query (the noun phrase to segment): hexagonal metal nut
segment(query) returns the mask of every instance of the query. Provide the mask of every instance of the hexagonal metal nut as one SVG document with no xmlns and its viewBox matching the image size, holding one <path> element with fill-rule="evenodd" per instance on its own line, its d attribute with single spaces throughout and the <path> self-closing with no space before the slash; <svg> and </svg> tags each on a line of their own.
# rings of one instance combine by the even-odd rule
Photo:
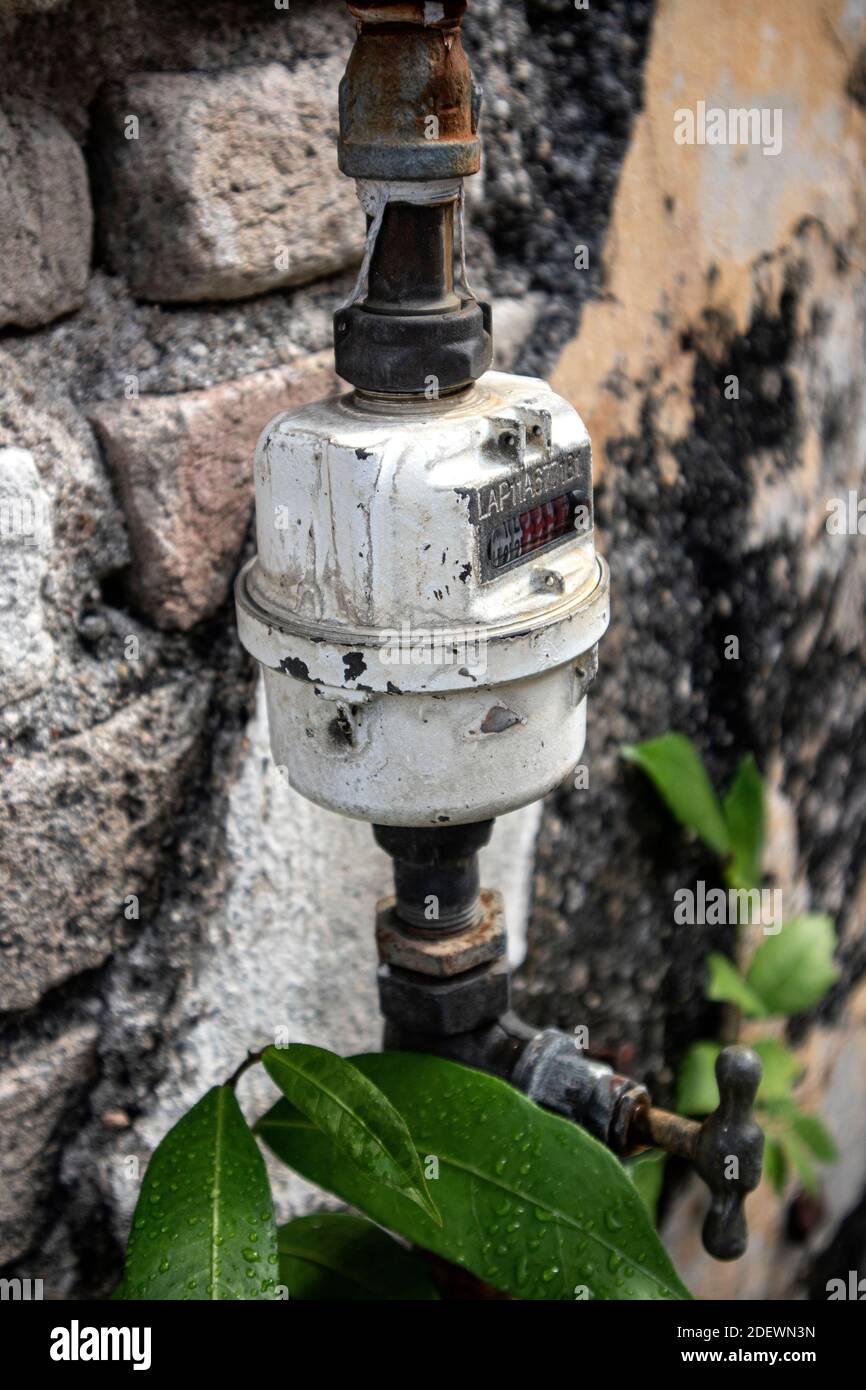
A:
<svg viewBox="0 0 866 1390">
<path fill-rule="evenodd" d="M 393 896 L 377 903 L 376 936 L 380 962 L 399 968 L 439 978 L 451 978 L 486 963 L 497 960 L 506 954 L 507 942 L 502 894 L 488 889 L 480 893 L 481 916 L 476 924 L 460 932 L 449 934 L 431 931 L 426 937 L 415 930 L 409 935 L 396 915 Z"/>
<path fill-rule="evenodd" d="M 381 965 L 378 973 L 380 1004 L 383 1015 L 397 1025 L 414 1032 L 444 1035 L 451 1035 L 467 1031 L 487 1021 L 492 1021 L 508 1010 L 510 1001 L 510 980 L 507 960 L 503 958 L 481 966 L 452 978 L 439 979 L 404 970 L 387 964 Z"/>
</svg>

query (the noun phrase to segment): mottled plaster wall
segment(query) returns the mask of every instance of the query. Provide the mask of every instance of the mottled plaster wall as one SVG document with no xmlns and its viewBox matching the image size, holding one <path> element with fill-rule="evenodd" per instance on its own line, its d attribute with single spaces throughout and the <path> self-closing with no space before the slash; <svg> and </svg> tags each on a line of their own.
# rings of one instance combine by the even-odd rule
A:
<svg viewBox="0 0 866 1390">
<path fill-rule="evenodd" d="M 699 1250 L 700 1191 L 670 1215 L 671 1246 L 693 1289 L 706 1296 L 801 1297 L 818 1251 L 831 1250 L 847 1214 L 861 1210 L 866 1176 L 866 1034 L 863 1011 L 866 791 L 864 765 L 866 548 L 862 536 L 830 536 L 826 526 L 829 499 L 863 491 L 866 438 L 864 187 L 866 112 L 857 82 L 866 40 L 862 4 L 658 4 L 644 74 L 644 101 L 623 163 L 604 248 L 603 292 L 584 307 L 578 330 L 553 367 L 555 387 L 580 404 L 593 438 L 598 519 L 612 573 L 613 621 L 602 650 L 589 736 L 590 789 L 556 796 L 544 816 L 525 990 L 532 1016 L 586 1023 L 597 1046 L 626 1051 L 664 1094 L 686 1043 L 718 1032 L 720 1013 L 703 999 L 704 955 L 733 945 L 729 929 L 674 926 L 672 892 L 715 873 L 712 861 L 677 833 L 647 786 L 616 759 L 619 745 L 675 727 L 694 736 L 719 786 L 726 784 L 741 753 L 753 750 L 772 789 L 768 864 L 790 915 L 806 907 L 835 914 L 843 976 L 822 1007 L 790 1028 L 808 1071 L 801 1090 L 836 1135 L 845 1158 L 823 1172 L 823 1196 L 804 1224 L 794 1217 L 795 1181 L 780 1203 L 764 1187 L 749 1203 L 756 1234 L 747 1259 L 723 1269 Z M 678 144 L 673 137 L 677 109 L 765 107 L 782 110 L 782 149 Z M 739 638 L 739 659 L 724 657 L 729 635 Z M 738 381 L 738 399 L 725 396 L 732 376 Z"/>
</svg>

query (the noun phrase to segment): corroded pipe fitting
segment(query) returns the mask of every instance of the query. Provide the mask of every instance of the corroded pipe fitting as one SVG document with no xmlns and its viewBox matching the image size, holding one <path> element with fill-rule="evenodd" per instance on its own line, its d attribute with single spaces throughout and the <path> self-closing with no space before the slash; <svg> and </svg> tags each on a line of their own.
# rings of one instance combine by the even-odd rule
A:
<svg viewBox="0 0 866 1390">
<path fill-rule="evenodd" d="M 436 28 L 445 27 L 460 19 L 467 9 L 467 0 L 443 0 L 439 3 L 422 0 L 348 0 L 348 9 L 358 20 L 367 23 L 407 23 Z"/>
<path fill-rule="evenodd" d="M 348 176 L 360 179 L 420 181 L 459 178 L 477 172 L 481 164 L 478 128 L 481 94 L 473 80 L 460 37 L 460 20 L 466 4 L 349 4 L 358 22 L 358 34 L 340 89 L 339 168 Z"/>
</svg>

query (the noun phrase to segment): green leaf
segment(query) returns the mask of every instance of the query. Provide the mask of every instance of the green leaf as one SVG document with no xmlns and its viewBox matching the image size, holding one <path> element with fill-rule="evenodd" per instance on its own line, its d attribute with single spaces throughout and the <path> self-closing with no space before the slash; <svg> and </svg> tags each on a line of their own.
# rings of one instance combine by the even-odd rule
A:
<svg viewBox="0 0 866 1390">
<path fill-rule="evenodd" d="M 436 1300 L 438 1296 L 421 1257 L 398 1244 L 393 1238 L 364 1218 L 348 1213 L 323 1213 L 299 1218 L 278 1229 L 280 1281 L 288 1290 L 291 1301 L 323 1301 Z"/>
<path fill-rule="evenodd" d="M 764 785 L 753 756 L 748 754 L 740 762 L 734 779 L 723 801 L 723 810 L 732 849 L 732 858 L 724 873 L 729 887 L 748 889 L 761 885 L 765 826 Z"/>
<path fill-rule="evenodd" d="M 762 1000 L 768 1013 L 776 1015 L 792 1015 L 817 1004 L 840 973 L 832 960 L 835 942 L 833 921 L 826 915 L 806 914 L 786 922 L 777 934 L 766 937 L 753 956 L 746 975 L 746 983 Z"/>
<path fill-rule="evenodd" d="M 691 1045 L 682 1059 L 677 1079 L 676 1109 L 682 1115 L 708 1115 L 719 1105 L 719 1094 L 715 1074 L 715 1063 L 721 1048 L 720 1044 L 712 1042 L 698 1042 Z"/>
<path fill-rule="evenodd" d="M 803 1065 L 795 1055 L 778 1040 L 770 1038 L 757 1041 L 749 1044 L 761 1059 L 763 1070 L 757 1097 L 758 1103 L 770 1103 L 788 1098 L 792 1087 L 797 1078 L 803 1072 Z"/>
<path fill-rule="evenodd" d="M 438 1165 L 437 1202 L 444 1219 L 440 1228 L 403 1194 L 382 1185 L 347 1161 L 337 1147 L 293 1108 L 280 1101 L 259 1123 L 257 1130 L 277 1155 L 298 1172 L 367 1213 L 373 1220 L 474 1273 L 477 1277 L 523 1300 L 620 1299 L 683 1299 L 689 1297 L 652 1228 L 645 1207 L 623 1169 L 610 1152 L 578 1127 L 539 1108 L 503 1081 L 443 1059 L 421 1054 L 383 1053 L 353 1059 L 360 1070 L 378 1085 L 407 1120 L 419 1155 L 432 1169 Z"/>
<path fill-rule="evenodd" d="M 718 953 L 711 953 L 707 958 L 708 973 L 707 998 L 714 1002 L 726 1002 L 736 1005 L 746 1016 L 757 1017 L 765 1015 L 766 1010 L 761 999 L 749 987 L 728 958 Z"/>
<path fill-rule="evenodd" d="M 435 1222 L 440 1220 L 407 1126 L 387 1097 L 352 1063 L 324 1049 L 302 1044 L 293 1044 L 285 1048 L 267 1047 L 261 1060 L 287 1100 L 299 1110 L 366 1174 L 417 1203 Z"/>
<path fill-rule="evenodd" d="M 731 850 L 729 831 L 722 809 L 710 782 L 703 764 L 691 740 L 681 734 L 672 732 L 636 745 L 624 745 L 620 751 L 623 758 L 638 765 L 650 778 L 672 813 L 683 825 L 695 831 L 704 843 L 720 857 L 726 858 Z"/>
<path fill-rule="evenodd" d="M 838 1158 L 838 1151 L 833 1139 L 820 1119 L 816 1116 L 807 1114 L 797 1109 L 791 1120 L 792 1126 L 799 1139 L 819 1161 L 827 1163 L 835 1162 Z"/>
<path fill-rule="evenodd" d="M 264 1161 L 239 1108 L 233 1089 L 222 1085 L 211 1089 L 166 1135 L 150 1158 L 137 1204 L 127 1249 L 121 1296 L 127 1300 L 235 1300 L 276 1299 L 277 1241 L 272 1202 Z"/>
<path fill-rule="evenodd" d="M 787 1174 L 787 1163 L 781 1146 L 777 1140 L 766 1135 L 763 1157 L 763 1176 L 769 1183 L 776 1195 L 781 1195 L 784 1188 Z"/>
<path fill-rule="evenodd" d="M 787 1161 L 793 1169 L 805 1190 L 812 1196 L 816 1196 L 818 1192 L 818 1181 L 816 1171 L 807 1148 L 801 1142 L 793 1129 L 786 1129 L 779 1133 L 778 1140 Z"/>
<path fill-rule="evenodd" d="M 807 1115 L 791 1098 L 783 1098 L 778 1104 L 770 1105 L 769 1110 L 774 1129 L 780 1138 L 793 1135 L 797 1144 L 802 1145 L 822 1163 L 834 1163 L 838 1157 L 838 1151 L 830 1135 L 817 1115 Z"/>
<path fill-rule="evenodd" d="M 655 1226 L 657 1219 L 657 1208 L 662 1189 L 667 1155 L 663 1150 L 651 1150 L 627 1161 L 624 1166 L 628 1175 L 634 1184 Z"/>
<path fill-rule="evenodd" d="M 787 1161 L 795 1171 L 803 1187 L 812 1195 L 816 1195 L 818 1190 L 818 1180 L 813 1161 L 832 1162 L 837 1156 L 835 1145 L 818 1117 L 805 1114 L 791 1099 L 784 1099 L 765 1107 L 767 1127 L 773 1139 L 778 1142 Z"/>
</svg>

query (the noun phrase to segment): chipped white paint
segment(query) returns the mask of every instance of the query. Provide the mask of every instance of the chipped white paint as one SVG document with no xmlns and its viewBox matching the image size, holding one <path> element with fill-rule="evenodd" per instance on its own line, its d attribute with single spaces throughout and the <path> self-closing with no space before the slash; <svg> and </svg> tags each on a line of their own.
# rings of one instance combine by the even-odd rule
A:
<svg viewBox="0 0 866 1390">
<path fill-rule="evenodd" d="M 262 433 L 255 460 L 258 555 L 241 573 L 237 588 L 240 639 L 263 666 L 274 757 L 303 796 L 347 815 L 390 825 L 462 823 L 498 816 L 534 801 L 560 783 L 578 762 L 583 747 L 591 651 L 608 624 L 608 576 L 589 529 L 570 529 L 561 542 L 497 573 L 487 569 L 488 529 L 561 494 L 590 498 L 590 440 L 577 412 L 539 380 L 491 372 L 458 400 L 374 408 L 349 395 L 280 416 Z"/>
</svg>

